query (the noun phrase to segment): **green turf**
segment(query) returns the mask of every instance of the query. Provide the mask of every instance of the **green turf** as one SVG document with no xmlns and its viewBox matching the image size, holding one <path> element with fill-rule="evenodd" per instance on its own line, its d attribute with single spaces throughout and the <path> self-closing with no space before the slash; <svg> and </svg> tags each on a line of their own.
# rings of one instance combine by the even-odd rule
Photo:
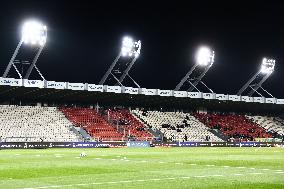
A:
<svg viewBox="0 0 284 189">
<path fill-rule="evenodd" d="M 218 188 L 226 189 L 229 188 L 261 188 L 265 189 L 274 188 L 284 188 L 284 148 L 147 148 L 141 149 L 122 148 L 118 149 L 56 149 L 34 150 L 0 150 L 0 189 L 17 188 L 31 188 L 35 189 L 46 188 L 80 188 L 84 189 L 89 188 L 107 188 L 114 189 L 127 188 L 136 189 L 143 188 L 148 189 L 157 188 L 161 189 Z M 78 158 L 81 151 L 87 152 L 87 157 L 83 158 Z"/>
</svg>

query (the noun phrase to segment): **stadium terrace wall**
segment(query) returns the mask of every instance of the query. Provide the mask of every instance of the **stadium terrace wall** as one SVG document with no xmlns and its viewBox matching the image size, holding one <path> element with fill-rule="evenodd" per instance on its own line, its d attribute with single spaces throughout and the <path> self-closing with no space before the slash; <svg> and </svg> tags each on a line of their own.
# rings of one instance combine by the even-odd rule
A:
<svg viewBox="0 0 284 189">
<path fill-rule="evenodd" d="M 0 149 L 36 149 L 59 148 L 110 148 L 133 147 L 139 148 L 152 147 L 269 147 L 284 146 L 284 143 L 278 142 L 169 142 L 165 143 L 161 142 L 154 142 L 148 145 L 147 142 L 139 142 L 136 146 L 132 144 L 131 146 L 128 142 L 25 142 L 4 142 L 0 144 Z"/>
<path fill-rule="evenodd" d="M 82 103 L 91 104 L 100 103 L 112 105 L 121 105 L 137 107 L 142 106 L 186 108 L 191 107 L 195 108 L 198 107 L 226 109 L 230 110 L 232 107 L 236 110 L 244 111 L 245 108 L 247 111 L 256 110 L 270 111 L 284 113 L 284 99 L 257 97 L 252 97 L 222 94 L 195 92 L 178 91 L 155 89 L 138 88 L 115 86 L 99 85 L 84 83 L 76 83 L 34 80 L 7 78 L 0 77 L 0 101 L 2 102 L 14 100 L 17 101 L 46 102 L 67 103 Z"/>
</svg>

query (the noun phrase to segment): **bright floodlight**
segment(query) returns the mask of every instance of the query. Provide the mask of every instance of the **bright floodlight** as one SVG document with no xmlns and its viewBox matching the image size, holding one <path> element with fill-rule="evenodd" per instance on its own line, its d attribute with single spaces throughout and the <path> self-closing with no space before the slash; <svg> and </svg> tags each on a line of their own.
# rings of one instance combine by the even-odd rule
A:
<svg viewBox="0 0 284 189">
<path fill-rule="evenodd" d="M 24 23 L 22 30 L 22 39 L 25 44 L 40 45 L 42 46 L 45 45 L 47 37 L 47 27 L 41 23 L 37 21 L 31 20 L 33 21 L 28 21 Z"/>
<path fill-rule="evenodd" d="M 121 50 L 122 56 L 127 56 L 131 57 L 133 56 L 138 57 L 140 53 L 141 47 L 141 42 L 140 40 L 135 42 L 132 38 L 128 37 L 124 37 L 122 42 L 122 46 Z"/>
<path fill-rule="evenodd" d="M 198 50 L 196 58 L 197 64 L 201 65 L 202 66 L 212 65 L 214 61 L 214 51 L 212 51 L 208 48 L 206 47 L 202 47 Z"/>
<path fill-rule="evenodd" d="M 274 71 L 275 63 L 276 61 L 273 59 L 263 58 L 261 68 L 261 73 L 266 74 L 270 74 Z"/>
</svg>

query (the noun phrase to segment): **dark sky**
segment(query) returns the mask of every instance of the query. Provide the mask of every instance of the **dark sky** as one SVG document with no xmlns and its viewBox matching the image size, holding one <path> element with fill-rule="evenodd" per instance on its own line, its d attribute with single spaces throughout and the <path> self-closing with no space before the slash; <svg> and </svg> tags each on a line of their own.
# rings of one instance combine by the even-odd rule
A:
<svg viewBox="0 0 284 189">
<path fill-rule="evenodd" d="M 173 89 L 194 63 L 194 54 L 198 46 L 207 45 L 216 51 L 215 63 L 203 80 L 217 93 L 235 94 L 242 85 L 258 70 L 262 57 L 266 56 L 275 58 L 277 62 L 274 72 L 264 85 L 275 97 L 284 98 L 283 82 L 284 62 L 283 48 L 284 40 L 284 16 L 283 5 L 271 2 L 250 1 L 250 4 L 230 1 L 231 3 L 199 1 L 200 3 L 169 1 L 88 1 L 82 0 L 78 1 L 42 0 L 32 1 L 28 0 L 10 1 L 5 0 L 0 2 L 0 39 L 1 43 L 0 54 L 0 70 L 2 74 L 20 38 L 20 26 L 26 19 L 35 18 L 45 23 L 48 27 L 48 41 L 37 65 L 48 80 L 76 82 L 85 82 L 97 84 L 119 51 L 122 37 L 128 35 L 141 40 L 142 44 L 141 55 L 134 66 L 130 73 L 142 87 L 150 88 Z"/>
</svg>

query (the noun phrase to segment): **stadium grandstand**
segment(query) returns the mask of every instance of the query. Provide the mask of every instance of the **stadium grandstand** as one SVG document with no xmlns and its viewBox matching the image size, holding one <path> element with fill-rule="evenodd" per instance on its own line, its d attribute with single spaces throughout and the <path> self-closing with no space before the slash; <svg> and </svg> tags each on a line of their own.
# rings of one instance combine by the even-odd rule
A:
<svg viewBox="0 0 284 189">
<path fill-rule="evenodd" d="M 200 47 L 197 53 L 196 63 L 176 86 L 174 90 L 152 89 L 142 88 L 128 73 L 140 55 L 142 44 L 140 40 L 135 40 L 130 37 L 123 38 L 120 52 L 98 84 L 62 82 L 50 81 L 46 80 L 36 65 L 38 59 L 45 46 L 47 38 L 47 27 L 40 22 L 29 21 L 24 24 L 22 37 L 0 81 L 1 119 L 0 138 L 2 142 L 120 142 L 137 141 L 168 143 L 175 142 L 213 142 L 217 143 L 236 142 L 260 141 L 267 142 L 283 142 L 283 133 L 284 123 L 283 119 L 284 99 L 276 98 L 266 90 L 262 88 L 262 84 L 267 80 L 274 70 L 276 60 L 268 58 L 263 58 L 260 69 L 239 91 L 237 95 L 215 94 L 202 80 L 213 64 L 215 59 L 215 52 L 208 47 Z M 31 46 L 35 45 L 39 47 L 32 63 L 28 64 L 29 68 L 20 72 L 15 64 L 19 63 L 14 59 L 20 56 L 18 52 L 24 43 Z M 42 79 L 30 80 L 29 76 L 34 68 Z M 129 87 L 123 85 L 124 80 L 128 78 L 135 86 Z M 14 68 L 19 78 L 7 77 Z M 200 85 L 205 88 L 208 92 L 201 92 Z M 122 66 L 121 61 L 131 61 Z M 261 94 L 260 90 L 264 91 L 267 97 Z M 109 81 L 114 81 L 114 85 L 109 85 Z"/>
<path fill-rule="evenodd" d="M 135 188 L 202 188 L 208 183 L 208 188 L 271 188 L 283 188 L 284 110 L 284 99 L 275 97 L 261 86 L 274 71 L 276 60 L 264 57 L 256 74 L 246 82 L 236 94 L 217 94 L 202 80 L 214 63 L 216 54 L 210 47 L 202 46 L 197 51 L 195 63 L 177 85 L 171 89 L 146 88 L 139 85 L 129 73 L 142 52 L 142 41 L 124 36 L 118 55 L 98 83 L 62 82 L 46 80 L 37 65 L 38 60 L 47 43 L 47 27 L 38 21 L 29 21 L 23 25 L 22 37 L 0 80 L 0 171 L 0 188 L 42 189 L 49 188 Z M 29 57 L 29 62 L 17 60 L 20 50 L 26 46 L 36 49 L 36 55 Z M 18 63 L 29 66 L 26 70 L 19 70 Z M 32 70 L 38 74 L 39 79 L 31 79 Z"/>
</svg>

